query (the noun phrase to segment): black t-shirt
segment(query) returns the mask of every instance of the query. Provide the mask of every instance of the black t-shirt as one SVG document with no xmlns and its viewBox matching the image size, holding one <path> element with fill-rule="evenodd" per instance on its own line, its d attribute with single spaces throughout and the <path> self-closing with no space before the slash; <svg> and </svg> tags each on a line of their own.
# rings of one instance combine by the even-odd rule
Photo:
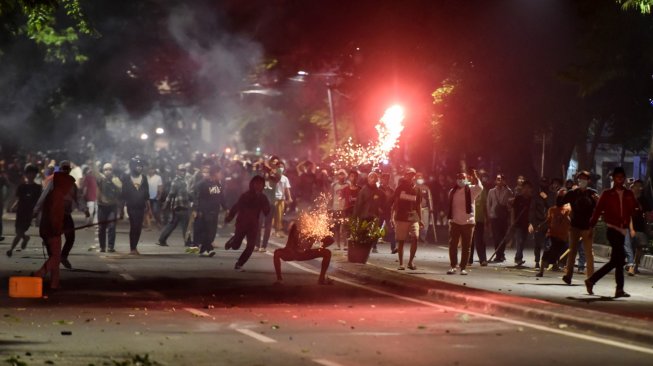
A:
<svg viewBox="0 0 653 366">
<path fill-rule="evenodd" d="M 520 194 L 515 197 L 513 204 L 514 213 L 515 217 L 515 225 L 519 228 L 523 229 L 527 229 L 529 224 L 529 211 L 532 200 L 532 197 L 526 197 Z"/>
<path fill-rule="evenodd" d="M 650 206 L 647 201 L 642 194 L 637 200 L 639 204 L 636 208 L 633 217 L 633 228 L 638 232 L 646 232 L 646 227 L 647 223 L 646 218 L 646 212 L 650 212 L 651 210 Z"/>
<path fill-rule="evenodd" d="M 18 200 L 17 207 L 17 217 L 27 216 L 31 218 L 32 213 L 33 209 L 37 202 L 41 194 L 42 190 L 41 185 L 34 183 L 24 183 L 17 186 L 16 196 Z"/>
<path fill-rule="evenodd" d="M 578 229 L 585 230 L 590 228 L 590 222 L 596 203 L 597 191 L 590 189 L 582 190 L 577 188 L 568 192 L 565 196 L 565 203 L 570 203 L 572 211 L 571 226 Z"/>
<path fill-rule="evenodd" d="M 219 212 L 221 206 L 225 207 L 224 195 L 222 185 L 218 182 L 214 182 L 208 179 L 204 179 L 197 184 L 197 209 L 202 212 Z"/>
<path fill-rule="evenodd" d="M 422 197 L 420 189 L 409 184 L 403 184 L 397 188 L 395 192 L 393 201 L 395 206 L 395 215 L 394 219 L 397 221 L 419 222 L 418 210 L 420 210 Z"/>
</svg>

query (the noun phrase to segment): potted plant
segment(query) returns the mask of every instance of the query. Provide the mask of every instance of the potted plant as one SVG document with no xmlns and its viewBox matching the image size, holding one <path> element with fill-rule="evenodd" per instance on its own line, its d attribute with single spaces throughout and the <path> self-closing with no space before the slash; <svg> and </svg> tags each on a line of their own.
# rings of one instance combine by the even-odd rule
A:
<svg viewBox="0 0 653 366">
<path fill-rule="evenodd" d="M 381 238 L 385 235 L 385 229 L 381 227 L 376 220 L 366 220 L 358 218 L 351 218 L 349 225 L 348 252 L 348 261 L 354 263 L 366 263 L 373 245 Z"/>
</svg>

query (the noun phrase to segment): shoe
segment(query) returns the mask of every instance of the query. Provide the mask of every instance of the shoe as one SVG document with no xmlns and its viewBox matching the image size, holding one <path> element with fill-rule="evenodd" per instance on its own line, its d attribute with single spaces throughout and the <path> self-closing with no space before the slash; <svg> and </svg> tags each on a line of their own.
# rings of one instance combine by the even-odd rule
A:
<svg viewBox="0 0 653 366">
<path fill-rule="evenodd" d="M 139 251 L 137 250 L 131 250 L 129 254 L 132 255 L 140 255 Z"/>
<path fill-rule="evenodd" d="M 568 285 L 571 285 L 572 281 L 572 280 L 571 276 L 564 275 L 562 278 L 563 282 L 564 282 Z"/>
<path fill-rule="evenodd" d="M 391 254 L 397 254 L 398 253 L 398 249 L 392 249 L 391 252 Z"/>
<path fill-rule="evenodd" d="M 581 274 L 583 274 L 585 272 L 585 268 L 581 267 L 579 268 L 578 268 L 576 273 Z"/>
<path fill-rule="evenodd" d="M 534 276 L 539 277 L 543 277 L 543 273 L 541 272 L 539 272 Z"/>
<path fill-rule="evenodd" d="M 4 241 L 5 239 L 5 237 L 4 236 L 0 236 L 0 241 Z"/>
<path fill-rule="evenodd" d="M 61 264 L 67 269 L 72 269 L 72 266 L 70 262 L 69 262 L 67 258 L 61 258 Z"/>
<path fill-rule="evenodd" d="M 8 250 L 6 253 L 7 257 L 11 257 L 12 255 L 12 250 Z"/>
<path fill-rule="evenodd" d="M 588 279 L 587 278 L 584 282 L 586 287 L 587 293 L 590 295 L 594 295 L 593 290 L 594 283 L 593 283 Z"/>
<path fill-rule="evenodd" d="M 460 275 L 468 275 L 468 273 L 465 269 L 461 269 L 460 271 Z"/>
<path fill-rule="evenodd" d="M 488 262 L 486 261 L 484 261 L 480 263 L 481 268 L 482 267 L 486 267 L 488 266 Z"/>
<path fill-rule="evenodd" d="M 236 264 L 234 268 L 237 271 L 244 272 L 244 268 L 243 270 L 242 265 Z"/>
<path fill-rule="evenodd" d="M 400 266 L 399 265 L 398 270 L 402 271 L 406 269 L 405 268 L 404 266 Z"/>
<path fill-rule="evenodd" d="M 416 266 L 412 264 L 408 264 L 407 268 L 411 270 L 417 270 L 417 267 Z"/>
<path fill-rule="evenodd" d="M 520 266 L 521 266 L 527 262 L 524 260 L 516 260 L 515 263 L 515 265 L 519 267 Z"/>
<path fill-rule="evenodd" d="M 631 297 L 631 295 L 627 293 L 623 290 L 617 290 L 615 294 L 614 298 L 620 298 L 625 297 L 623 298 Z"/>
<path fill-rule="evenodd" d="M 212 257 L 216 255 L 214 254 L 216 254 L 214 250 L 212 250 L 208 252 L 208 257 Z"/>
<path fill-rule="evenodd" d="M 540 269 L 540 264 L 541 263 L 537 262 L 536 261 L 534 269 L 535 268 L 536 269 Z"/>
<path fill-rule="evenodd" d="M 372 253 L 378 253 L 378 252 L 377 248 L 373 248 L 372 251 Z"/>
<path fill-rule="evenodd" d="M 449 275 L 452 275 L 456 273 L 457 272 L 456 268 L 452 268 L 446 272 L 448 276 Z"/>
<path fill-rule="evenodd" d="M 161 242 L 163 241 L 160 241 L 156 243 L 156 245 L 161 246 L 167 247 L 168 245 L 165 241 Z"/>
<path fill-rule="evenodd" d="M 628 276 L 635 276 L 635 270 L 634 266 L 630 266 L 628 269 Z"/>
<path fill-rule="evenodd" d="M 267 251 L 267 249 L 265 248 L 260 248 L 258 251 L 262 253 L 266 253 Z"/>
<path fill-rule="evenodd" d="M 113 253 L 117 252 L 116 251 L 114 248 L 110 248 L 109 247 L 108 252 Z"/>
<path fill-rule="evenodd" d="M 102 248 L 98 251 L 102 253 L 106 252 L 106 249 L 105 248 Z"/>
</svg>

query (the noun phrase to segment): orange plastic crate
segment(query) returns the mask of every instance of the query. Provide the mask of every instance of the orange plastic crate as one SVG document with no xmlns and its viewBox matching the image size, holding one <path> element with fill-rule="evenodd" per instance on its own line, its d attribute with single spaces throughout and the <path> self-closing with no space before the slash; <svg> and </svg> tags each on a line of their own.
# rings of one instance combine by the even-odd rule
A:
<svg viewBox="0 0 653 366">
<path fill-rule="evenodd" d="M 9 297 L 16 298 L 41 298 L 42 294 L 43 280 L 39 277 L 10 277 L 9 282 Z"/>
</svg>

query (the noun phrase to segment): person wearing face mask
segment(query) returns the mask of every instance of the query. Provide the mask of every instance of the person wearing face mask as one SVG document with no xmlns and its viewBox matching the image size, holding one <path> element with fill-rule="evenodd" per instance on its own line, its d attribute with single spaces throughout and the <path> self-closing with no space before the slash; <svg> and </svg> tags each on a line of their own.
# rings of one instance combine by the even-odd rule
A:
<svg viewBox="0 0 653 366">
<path fill-rule="evenodd" d="M 540 263 L 542 249 L 546 247 L 546 220 L 548 209 L 552 206 L 548 205 L 551 200 L 549 179 L 545 177 L 541 177 L 539 190 L 537 194 L 533 196 L 529 212 L 529 220 L 528 233 L 533 234 L 534 240 L 535 269 L 539 269 Z"/>
<path fill-rule="evenodd" d="M 425 183 L 424 177 L 422 173 L 418 172 L 416 176 L 416 186 L 421 192 L 422 200 L 421 207 L 421 211 L 422 225 L 421 225 L 419 241 L 422 242 L 426 242 L 428 234 L 428 230 L 431 224 L 431 219 L 433 212 L 433 202 L 431 192 L 429 188 Z"/>
<path fill-rule="evenodd" d="M 624 186 L 626 177 L 625 170 L 621 167 L 616 167 L 612 173 L 613 183 L 613 188 L 603 191 L 593 212 L 590 222 L 590 228 L 594 227 L 601 215 L 607 227 L 607 237 L 611 247 L 610 260 L 588 278 L 585 283 L 588 294 L 593 295 L 593 287 L 601 278 L 614 269 L 616 285 L 615 298 L 630 297 L 624 290 L 624 271 L 625 257 L 624 244 L 626 235 L 629 231 L 632 237 L 636 236 L 632 219 L 639 205 L 634 194 Z"/>
<path fill-rule="evenodd" d="M 380 218 L 382 214 L 385 196 L 379 187 L 379 175 L 375 172 L 370 172 L 367 177 L 367 181 L 364 187 L 359 191 L 353 214 L 357 218 L 369 222 L 374 221 L 378 224 L 380 224 Z M 378 253 L 376 242 L 373 244 L 372 253 Z"/>
<path fill-rule="evenodd" d="M 113 172 L 113 166 L 109 163 L 105 163 L 102 168 L 102 173 L 98 172 L 94 170 L 98 187 L 98 239 L 100 247 L 100 252 L 115 252 L 116 224 L 116 219 L 119 211 L 120 197 L 122 190 L 122 182 Z"/>
<path fill-rule="evenodd" d="M 512 197 L 512 191 L 506 185 L 505 175 L 501 174 L 497 174 L 495 182 L 496 186 L 488 191 L 487 210 L 490 221 L 493 241 L 496 253 L 496 262 L 505 262 L 505 247 L 503 243 L 507 234 L 510 221 L 510 215 L 509 202 Z"/>
<path fill-rule="evenodd" d="M 343 222 L 346 218 L 345 211 L 347 204 L 345 194 L 345 190 L 349 185 L 347 181 L 347 173 L 344 169 L 340 169 L 336 174 L 336 180 L 332 183 L 330 193 L 331 203 L 329 208 L 334 218 L 334 225 L 333 229 L 335 242 L 338 250 L 340 250 L 342 240 L 345 236 L 345 232 Z"/>
<path fill-rule="evenodd" d="M 130 170 L 130 174 L 122 178 L 122 196 L 125 202 L 129 218 L 130 228 L 129 234 L 130 250 L 130 255 L 139 255 L 137 247 L 142 231 L 145 213 L 150 211 L 149 192 L 149 187 L 147 178 L 143 173 L 143 163 L 140 157 L 136 156 L 130 160 L 129 164 Z"/>
<path fill-rule="evenodd" d="M 473 262 L 474 252 L 476 251 L 480 265 L 481 266 L 488 266 L 485 239 L 485 232 L 486 228 L 489 224 L 487 217 L 487 211 L 488 177 L 485 173 L 481 171 L 481 177 L 480 179 L 483 186 L 483 189 L 481 193 L 474 202 L 475 208 L 474 212 L 475 226 L 474 224 L 473 241 L 470 251 L 470 255 L 468 264 L 472 266 Z"/>
<path fill-rule="evenodd" d="M 275 192 L 273 224 L 275 229 L 275 235 L 278 237 L 283 237 L 283 219 L 286 205 L 293 202 L 290 189 L 291 187 L 289 179 L 284 175 L 285 169 L 285 165 L 283 162 L 279 162 L 276 169 L 276 175 L 278 179 L 275 186 Z"/>
<path fill-rule="evenodd" d="M 593 243 L 593 231 L 590 223 L 598 198 L 597 192 L 589 186 L 591 174 L 587 171 L 582 171 L 577 174 L 578 187 L 571 190 L 565 195 L 565 202 L 571 205 L 571 224 L 570 233 L 569 252 L 567 256 L 567 261 L 566 274 L 562 277 L 563 281 L 569 285 L 571 284 L 575 262 L 579 244 L 581 239 L 586 259 L 586 268 L 587 278 L 591 277 L 594 272 Z"/>
<path fill-rule="evenodd" d="M 475 200 L 479 197 L 483 190 L 483 186 L 474 170 L 470 181 L 466 173 L 459 173 L 456 178 L 456 185 L 450 190 L 449 197 L 449 254 L 451 268 L 446 273 L 452 275 L 456 273 L 458 264 L 459 264 L 461 275 L 467 275 L 466 267 L 468 263 L 470 254 L 470 250 L 475 222 L 474 214 L 475 206 Z M 458 246 L 460 242 L 462 250 L 460 261 L 458 263 Z"/>
<path fill-rule="evenodd" d="M 533 232 L 533 226 L 530 220 L 530 210 L 533 203 L 533 188 L 531 183 L 525 180 L 521 184 L 520 193 L 516 195 L 513 204 L 513 220 L 514 236 L 513 238 L 516 250 L 514 261 L 516 266 L 521 266 L 526 262 L 523 258 L 523 250 L 529 234 Z"/>
<path fill-rule="evenodd" d="M 398 270 L 405 270 L 403 263 L 404 252 L 403 250 L 405 241 L 411 239 L 410 255 L 407 267 L 412 270 L 418 269 L 414 264 L 414 260 L 417 248 L 417 242 L 419 235 L 419 230 L 421 223 L 421 195 L 415 184 L 415 179 L 416 171 L 412 168 L 408 168 L 405 173 L 403 179 L 395 191 L 393 199 L 392 211 L 393 225 L 395 228 L 395 236 L 398 243 L 398 253 L 399 265 Z"/>
<path fill-rule="evenodd" d="M 185 238 L 188 225 L 190 202 L 185 176 L 186 172 L 185 166 L 183 164 L 178 166 L 177 171 L 177 175 L 171 183 L 170 191 L 163 206 L 163 211 L 172 211 L 172 217 L 161 233 L 157 245 L 164 246 L 168 246 L 167 241 L 168 238 L 178 225 L 180 225 L 182 230 L 183 238 Z M 188 246 L 186 242 L 184 246 Z"/>
</svg>

